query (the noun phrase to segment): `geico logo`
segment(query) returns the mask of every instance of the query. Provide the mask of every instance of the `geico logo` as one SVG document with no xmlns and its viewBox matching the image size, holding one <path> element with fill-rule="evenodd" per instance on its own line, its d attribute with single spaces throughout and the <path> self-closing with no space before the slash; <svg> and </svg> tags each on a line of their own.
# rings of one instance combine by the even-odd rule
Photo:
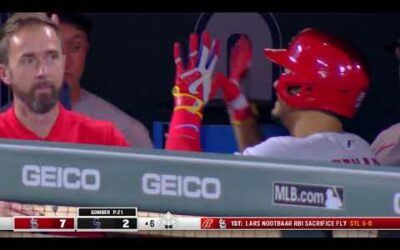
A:
<svg viewBox="0 0 400 250">
<path fill-rule="evenodd" d="M 164 174 L 149 173 L 145 173 L 142 177 L 142 189 L 145 194 L 154 195 L 179 196 L 190 198 L 219 199 L 221 192 L 221 183 L 219 179 L 210 177 L 201 178 L 196 176 L 187 176 Z"/>
<path fill-rule="evenodd" d="M 394 211 L 396 214 L 400 214 L 400 193 L 395 193 L 393 201 L 394 201 Z"/>
<path fill-rule="evenodd" d="M 45 187 L 52 188 L 80 189 L 94 191 L 99 190 L 100 186 L 100 172 L 95 169 L 82 169 L 70 167 L 41 166 L 37 165 L 24 165 L 22 169 L 22 181 L 25 186 Z"/>
</svg>

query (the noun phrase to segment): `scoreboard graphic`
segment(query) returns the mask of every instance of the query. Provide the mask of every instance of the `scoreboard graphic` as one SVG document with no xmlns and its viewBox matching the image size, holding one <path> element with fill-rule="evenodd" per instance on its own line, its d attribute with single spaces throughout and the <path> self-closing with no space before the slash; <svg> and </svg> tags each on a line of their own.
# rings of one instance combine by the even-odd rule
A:
<svg viewBox="0 0 400 250">
<path fill-rule="evenodd" d="M 78 209 L 76 217 L 32 216 L 0 217 L 0 231 L 29 232 L 131 232 L 155 230 L 264 230 L 400 230 L 400 217 L 208 217 L 175 215 L 168 212 L 157 217 L 138 217 L 138 212 L 137 208 L 127 207 L 120 207 L 116 208 L 112 207 L 87 207 Z"/>
</svg>

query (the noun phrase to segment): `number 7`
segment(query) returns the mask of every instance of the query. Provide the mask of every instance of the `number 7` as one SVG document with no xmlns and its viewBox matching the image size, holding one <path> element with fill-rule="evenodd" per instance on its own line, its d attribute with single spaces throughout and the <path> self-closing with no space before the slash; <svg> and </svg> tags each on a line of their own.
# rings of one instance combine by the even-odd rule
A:
<svg viewBox="0 0 400 250">
<path fill-rule="evenodd" d="M 60 219 L 61 226 L 59 227 L 64 228 L 65 222 L 66 224 L 66 219 Z"/>
</svg>

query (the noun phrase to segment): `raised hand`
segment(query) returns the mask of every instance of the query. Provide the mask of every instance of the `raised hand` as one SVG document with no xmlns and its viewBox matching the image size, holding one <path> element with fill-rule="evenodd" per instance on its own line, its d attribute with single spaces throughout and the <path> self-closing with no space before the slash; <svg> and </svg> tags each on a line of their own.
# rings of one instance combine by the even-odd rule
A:
<svg viewBox="0 0 400 250">
<path fill-rule="evenodd" d="M 241 35 L 239 39 L 231 50 L 230 59 L 229 63 L 230 69 L 229 78 L 235 81 L 239 82 L 246 73 L 251 65 L 252 61 L 252 48 L 250 40 L 245 36 Z"/>
<path fill-rule="evenodd" d="M 170 124 L 169 132 L 166 143 L 166 149 L 170 150 L 201 151 L 200 134 L 200 130 L 203 108 L 214 95 L 218 87 L 218 81 L 212 81 L 213 75 L 217 60 L 219 51 L 219 44 L 215 39 L 212 43 L 208 33 L 204 33 L 199 45 L 197 34 L 191 34 L 189 44 L 189 54 L 188 65 L 184 65 L 181 54 L 181 47 L 179 43 L 174 43 L 174 56 L 176 67 L 176 74 L 175 85 L 172 92 L 173 93 L 175 105 Z"/>
<path fill-rule="evenodd" d="M 219 82 L 223 93 L 224 100 L 227 105 L 231 118 L 232 123 L 239 124 L 245 121 L 249 120 L 253 120 L 256 112 L 252 109 L 246 97 L 242 92 L 239 82 L 248 70 L 251 64 L 252 58 L 252 50 L 250 41 L 243 35 L 242 35 L 230 52 L 230 59 L 229 63 L 230 67 L 229 79 L 221 73 L 216 74 L 215 81 Z"/>
<path fill-rule="evenodd" d="M 217 62 L 219 50 L 219 44 L 217 40 L 211 41 L 209 34 L 204 32 L 199 46 L 198 38 L 197 34 L 191 34 L 189 44 L 189 55 L 188 66 L 184 65 L 181 54 L 181 46 L 177 41 L 174 45 L 174 56 L 176 67 L 176 74 L 175 85 L 172 92 L 175 100 L 175 110 L 183 109 L 202 117 L 202 110 L 208 101 L 214 96 L 218 86 L 212 82 L 214 70 Z"/>
</svg>

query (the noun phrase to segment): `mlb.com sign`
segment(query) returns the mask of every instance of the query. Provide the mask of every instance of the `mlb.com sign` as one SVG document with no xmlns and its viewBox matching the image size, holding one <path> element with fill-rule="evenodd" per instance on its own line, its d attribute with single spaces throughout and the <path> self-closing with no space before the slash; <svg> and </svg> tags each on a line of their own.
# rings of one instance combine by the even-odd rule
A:
<svg viewBox="0 0 400 250">
<path fill-rule="evenodd" d="M 344 209 L 344 191 L 343 187 L 308 184 L 293 183 L 283 182 L 273 182 L 273 205 L 281 205 L 300 206 L 321 208 L 339 210 Z"/>
</svg>

